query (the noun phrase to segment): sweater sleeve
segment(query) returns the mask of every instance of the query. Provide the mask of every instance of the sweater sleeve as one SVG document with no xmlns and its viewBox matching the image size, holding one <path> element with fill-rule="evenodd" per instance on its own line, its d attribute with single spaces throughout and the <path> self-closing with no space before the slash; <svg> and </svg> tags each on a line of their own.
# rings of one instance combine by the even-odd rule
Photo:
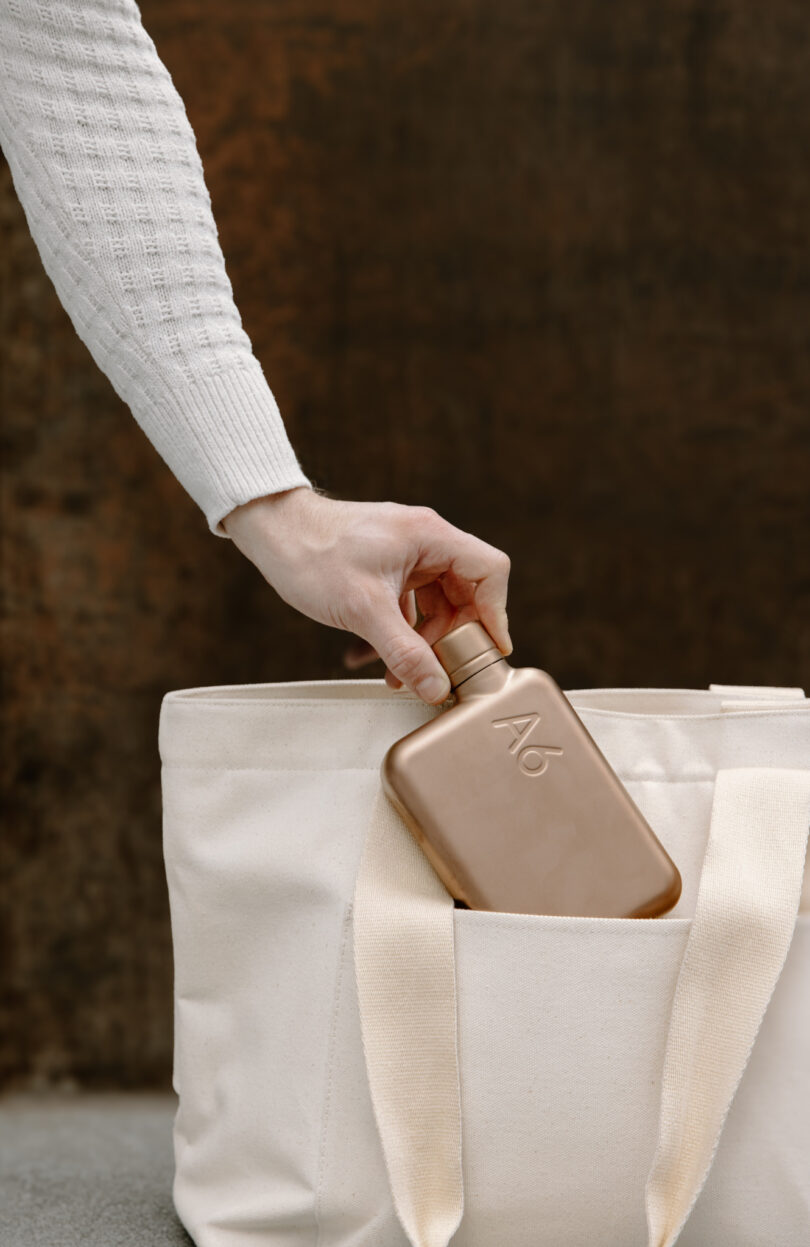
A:
<svg viewBox="0 0 810 1247">
<path fill-rule="evenodd" d="M 165 462 L 202 511 L 213 534 L 228 537 L 219 521 L 234 507 L 255 498 L 309 482 L 288 440 L 279 410 L 234 303 L 194 134 L 182 101 L 143 24 L 136 0 L 0 0 L 0 139 L 25 216 L 46 271 L 80 338 Z"/>
</svg>

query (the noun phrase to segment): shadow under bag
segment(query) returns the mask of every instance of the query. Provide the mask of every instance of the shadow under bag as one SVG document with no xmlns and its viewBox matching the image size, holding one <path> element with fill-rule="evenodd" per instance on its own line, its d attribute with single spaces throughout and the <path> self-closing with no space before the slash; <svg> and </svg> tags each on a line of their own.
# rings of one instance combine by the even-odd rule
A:
<svg viewBox="0 0 810 1247">
<path fill-rule="evenodd" d="M 224 686 L 172 691 L 163 698 L 160 720 L 165 852 L 175 959 L 175 1208 L 198 1247 L 495 1247 L 721 1247 L 807 1247 L 810 1239 L 810 889 L 805 870 L 810 811 L 810 702 L 800 689 L 711 685 L 708 690 L 576 689 L 565 695 L 682 874 L 681 899 L 664 917 L 645 919 L 540 916 L 459 909 L 380 789 L 379 762 L 392 743 L 439 712 L 408 693 L 393 693 L 380 679 Z"/>
</svg>

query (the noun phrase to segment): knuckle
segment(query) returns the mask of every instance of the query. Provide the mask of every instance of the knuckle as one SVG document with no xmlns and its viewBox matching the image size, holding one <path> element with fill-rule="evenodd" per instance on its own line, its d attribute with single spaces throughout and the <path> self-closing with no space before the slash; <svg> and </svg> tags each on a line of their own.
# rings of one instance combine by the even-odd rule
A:
<svg viewBox="0 0 810 1247">
<path fill-rule="evenodd" d="M 413 520 L 418 526 L 422 527 L 429 524 L 435 524 L 441 518 L 433 507 L 420 505 L 411 508 L 411 516 Z"/>
</svg>

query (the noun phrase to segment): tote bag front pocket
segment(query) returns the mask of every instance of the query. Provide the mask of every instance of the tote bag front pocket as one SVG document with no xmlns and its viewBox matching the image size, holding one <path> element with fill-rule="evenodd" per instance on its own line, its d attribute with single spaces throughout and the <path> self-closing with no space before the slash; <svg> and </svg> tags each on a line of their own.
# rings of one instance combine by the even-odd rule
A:
<svg viewBox="0 0 810 1247">
<path fill-rule="evenodd" d="M 724 1125 L 790 950 L 792 963 L 770 1024 L 736 1116 L 748 1119 L 742 1149 L 757 1138 L 756 1170 L 736 1156 L 733 1129 L 721 1166 L 681 1241 L 698 1245 L 705 1216 L 712 1236 L 724 1225 L 753 1247 L 769 1247 L 776 1222 L 782 1243 L 803 1247 L 808 1233 L 808 1179 L 800 1157 L 810 1155 L 810 1123 L 806 1113 L 797 1127 L 788 1100 L 810 1103 L 810 1072 L 801 1055 L 809 1037 L 804 1008 L 808 972 L 806 939 L 792 940 L 798 927 L 806 935 L 806 915 L 798 916 L 810 816 L 810 770 L 748 767 L 718 770 L 693 917 L 635 920 L 485 914 L 453 909 L 404 826 L 379 799 L 372 817 L 354 898 L 354 964 L 368 1080 L 397 1216 L 412 1247 L 484 1247 L 507 1216 L 510 1247 L 567 1246 L 592 1238 L 610 1247 L 668 1247 L 676 1241 L 703 1191 Z M 787 1129 L 755 1111 L 773 1077 L 776 1097 L 790 1117 Z M 763 1196 L 762 1177 L 767 1171 L 780 1180 Z"/>
</svg>

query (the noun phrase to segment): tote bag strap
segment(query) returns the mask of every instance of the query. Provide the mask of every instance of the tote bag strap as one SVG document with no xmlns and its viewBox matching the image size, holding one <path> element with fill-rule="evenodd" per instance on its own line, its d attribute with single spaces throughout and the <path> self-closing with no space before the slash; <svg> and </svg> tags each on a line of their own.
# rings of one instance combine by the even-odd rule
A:
<svg viewBox="0 0 810 1247">
<path fill-rule="evenodd" d="M 677 1239 L 708 1176 L 725 1120 L 792 941 L 801 894 L 810 821 L 810 770 L 735 768 L 717 772 L 710 829 L 693 920 L 675 990 L 663 1067 L 658 1140 L 645 1191 L 649 1247 L 670 1247 Z"/>
<path fill-rule="evenodd" d="M 694 914 L 675 990 L 664 1061 L 658 1140 L 645 1191 L 649 1247 L 672 1247 L 706 1180 L 725 1120 L 791 942 L 799 904 L 810 819 L 810 770 L 735 767 L 717 773 L 709 835 Z M 354 965 L 368 1081 L 396 1213 L 412 1247 L 446 1247 L 463 1217 L 461 1101 L 457 1042 L 453 900 L 380 789 L 376 795 L 357 878 L 353 906 Z"/>
<path fill-rule="evenodd" d="M 453 899 L 380 787 L 376 794 L 358 873 L 353 902 L 354 959 L 362 1035 L 369 1086 L 397 1216 L 413 1247 L 446 1247 L 461 1219 L 463 1207 L 461 1152 L 461 1105 L 457 1042 Z"/>
<path fill-rule="evenodd" d="M 783 708 L 787 703 L 806 700 L 803 688 L 795 686 L 747 686 L 712 683 L 708 686 L 710 691 L 720 696 L 720 711 L 733 711 L 745 709 Z"/>
</svg>

